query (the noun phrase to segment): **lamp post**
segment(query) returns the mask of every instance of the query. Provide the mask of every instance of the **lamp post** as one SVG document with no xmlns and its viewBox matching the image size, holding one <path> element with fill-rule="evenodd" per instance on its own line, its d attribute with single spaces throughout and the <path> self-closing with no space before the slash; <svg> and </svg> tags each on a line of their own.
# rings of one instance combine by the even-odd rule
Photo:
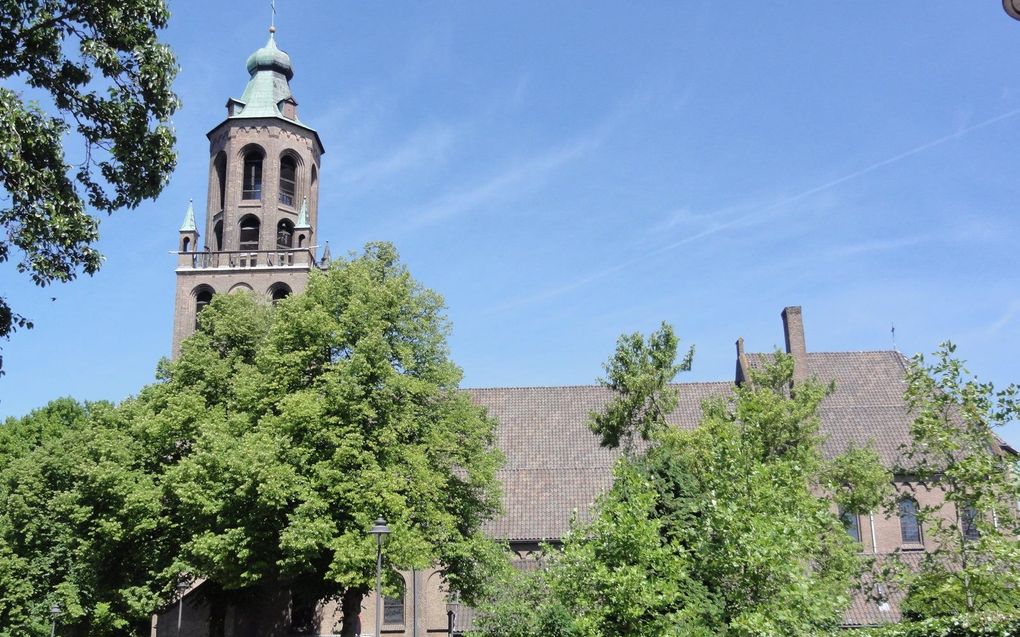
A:
<svg viewBox="0 0 1020 637">
<path fill-rule="evenodd" d="M 376 521 L 369 533 L 376 537 L 377 547 L 376 582 L 376 637 L 381 637 L 382 615 L 383 600 L 381 593 L 381 570 L 382 565 L 381 556 L 381 551 L 385 536 L 390 533 L 390 529 L 386 524 L 386 520 L 380 516 Z"/>
<path fill-rule="evenodd" d="M 57 619 L 62 613 L 62 609 L 59 603 L 55 603 L 50 607 L 51 623 L 51 637 L 55 637 L 56 625 Z"/>
<path fill-rule="evenodd" d="M 178 610 L 177 633 L 177 637 L 180 637 L 181 632 L 183 601 L 185 593 L 187 592 L 188 586 L 187 582 L 182 579 L 177 583 L 176 587 L 178 595 Z"/>
</svg>

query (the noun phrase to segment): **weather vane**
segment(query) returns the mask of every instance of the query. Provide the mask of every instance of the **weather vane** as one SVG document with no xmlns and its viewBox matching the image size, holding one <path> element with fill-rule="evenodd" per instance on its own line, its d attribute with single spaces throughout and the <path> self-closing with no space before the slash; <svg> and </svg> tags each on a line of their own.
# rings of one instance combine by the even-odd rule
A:
<svg viewBox="0 0 1020 637">
<path fill-rule="evenodd" d="M 271 12 L 271 25 L 269 29 L 270 33 L 275 33 L 276 29 L 275 25 L 276 9 L 276 0 L 270 0 Z"/>
</svg>

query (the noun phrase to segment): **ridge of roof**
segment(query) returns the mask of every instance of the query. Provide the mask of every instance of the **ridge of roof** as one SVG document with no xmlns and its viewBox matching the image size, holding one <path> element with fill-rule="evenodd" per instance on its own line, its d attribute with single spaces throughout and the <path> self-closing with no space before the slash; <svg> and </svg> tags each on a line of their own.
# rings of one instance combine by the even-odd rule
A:
<svg viewBox="0 0 1020 637">
<path fill-rule="evenodd" d="M 854 354 L 894 354 L 903 359 L 904 355 L 900 352 L 896 350 L 885 350 L 877 349 L 875 350 L 853 350 L 831 351 L 808 351 L 807 356 L 816 355 Z M 755 352 L 747 351 L 746 355 L 770 355 L 774 352 Z"/>
<path fill-rule="evenodd" d="M 592 388 L 609 390 L 610 388 L 606 386 L 593 383 L 593 384 L 549 385 L 496 386 L 470 387 L 460 387 L 459 389 L 465 391 L 511 390 L 562 389 L 587 389 Z M 735 383 L 731 381 L 690 381 L 686 382 L 676 382 L 668 383 L 672 387 L 697 386 L 731 386 Z"/>
</svg>

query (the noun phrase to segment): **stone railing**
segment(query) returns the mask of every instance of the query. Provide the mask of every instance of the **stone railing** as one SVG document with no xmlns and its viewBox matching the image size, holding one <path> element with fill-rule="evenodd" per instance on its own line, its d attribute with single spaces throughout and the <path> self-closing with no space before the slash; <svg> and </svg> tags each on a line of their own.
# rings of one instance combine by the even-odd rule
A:
<svg viewBox="0 0 1020 637">
<path fill-rule="evenodd" d="M 264 250 L 185 252 L 178 252 L 178 268 L 191 269 L 240 269 L 263 268 L 296 267 L 308 267 L 315 264 L 313 253 L 308 248 L 290 249 L 281 248 L 274 250 Z"/>
</svg>

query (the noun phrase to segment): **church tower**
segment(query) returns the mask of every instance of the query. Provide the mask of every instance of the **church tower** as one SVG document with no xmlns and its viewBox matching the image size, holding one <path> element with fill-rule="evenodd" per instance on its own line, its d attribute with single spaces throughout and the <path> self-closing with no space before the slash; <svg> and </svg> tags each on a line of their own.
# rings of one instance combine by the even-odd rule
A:
<svg viewBox="0 0 1020 637">
<path fill-rule="evenodd" d="M 179 232 L 176 295 L 173 334 L 173 357 L 179 354 L 181 342 L 195 331 L 198 312 L 216 295 L 245 289 L 273 301 L 304 289 L 310 270 L 316 266 L 316 240 L 319 166 L 324 150 L 317 132 L 300 121 L 288 81 L 294 76 L 289 56 L 275 45 L 275 28 L 270 28 L 269 42 L 249 56 L 246 67 L 251 77 L 240 99 L 228 99 L 226 119 L 207 134 L 210 144 L 209 182 L 205 219 L 200 232 L 191 203 Z"/>
</svg>

